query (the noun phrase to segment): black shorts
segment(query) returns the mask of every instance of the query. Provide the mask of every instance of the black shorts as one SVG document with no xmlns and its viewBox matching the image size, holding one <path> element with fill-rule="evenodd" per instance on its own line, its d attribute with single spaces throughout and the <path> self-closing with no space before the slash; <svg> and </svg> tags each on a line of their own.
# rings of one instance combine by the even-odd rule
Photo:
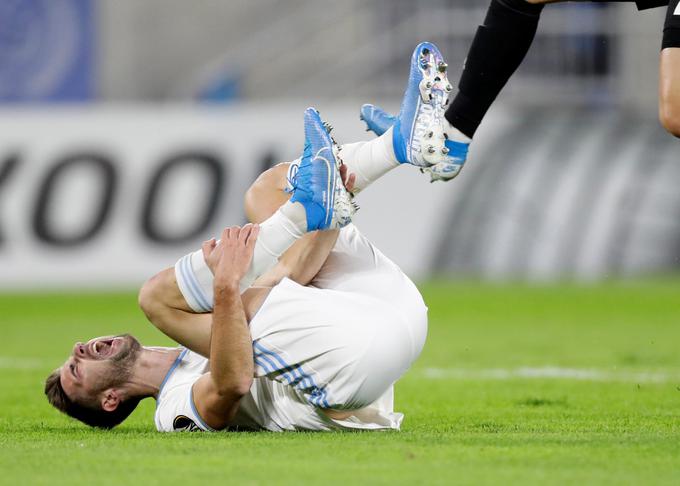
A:
<svg viewBox="0 0 680 486">
<path fill-rule="evenodd" d="M 669 0 L 589 0 L 598 3 L 602 2 L 603 3 L 635 3 L 638 9 L 639 10 L 643 10 L 665 6 L 669 5 Z"/>
<path fill-rule="evenodd" d="M 643 10 L 647 9 L 660 7 L 669 5 L 669 0 L 635 0 L 636 5 L 639 10 Z"/>
<path fill-rule="evenodd" d="M 680 48 L 680 0 L 618 0 L 621 1 L 635 1 L 638 10 L 642 10 L 659 7 L 667 6 L 667 12 L 664 24 L 663 33 L 662 49 L 670 47 L 676 48 Z"/>
<path fill-rule="evenodd" d="M 669 48 L 680 48 L 680 0 L 670 0 L 665 20 L 663 34 L 662 49 Z"/>
</svg>

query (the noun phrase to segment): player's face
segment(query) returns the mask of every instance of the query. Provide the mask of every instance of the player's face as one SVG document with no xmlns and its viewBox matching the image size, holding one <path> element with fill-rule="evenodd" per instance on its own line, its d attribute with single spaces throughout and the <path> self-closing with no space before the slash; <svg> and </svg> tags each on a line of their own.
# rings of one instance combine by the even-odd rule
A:
<svg viewBox="0 0 680 486">
<path fill-rule="evenodd" d="M 98 393 L 109 388 L 119 385 L 127 379 L 141 347 L 140 343 L 131 335 L 97 337 L 85 343 L 78 342 L 74 344 L 71 356 L 66 361 L 62 367 L 61 374 L 61 383 L 64 390 L 72 399 L 85 398 L 95 398 Z"/>
</svg>

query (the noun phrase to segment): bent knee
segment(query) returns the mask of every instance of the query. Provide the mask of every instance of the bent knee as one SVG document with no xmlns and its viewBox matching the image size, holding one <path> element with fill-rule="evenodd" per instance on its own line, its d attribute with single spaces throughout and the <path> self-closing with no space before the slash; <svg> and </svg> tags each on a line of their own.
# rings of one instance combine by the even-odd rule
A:
<svg viewBox="0 0 680 486">
<path fill-rule="evenodd" d="M 244 205 L 246 216 L 251 223 L 260 223 L 272 215 L 290 196 L 284 192 L 287 179 L 286 177 L 289 164 L 278 164 L 278 165 L 262 173 L 248 189 L 245 194 L 244 199 Z"/>
<path fill-rule="evenodd" d="M 159 274 L 157 274 L 146 281 L 142 286 L 138 294 L 138 304 L 140 308 L 149 319 L 157 304 L 156 299 Z"/>
<path fill-rule="evenodd" d="M 166 308 L 172 305 L 172 298 L 173 294 L 179 292 L 176 283 L 173 268 L 169 268 L 160 272 L 152 277 L 143 284 L 138 294 L 138 303 L 141 309 L 150 321 L 155 324 L 155 317 Z M 173 293 L 173 287 L 177 290 Z"/>
</svg>

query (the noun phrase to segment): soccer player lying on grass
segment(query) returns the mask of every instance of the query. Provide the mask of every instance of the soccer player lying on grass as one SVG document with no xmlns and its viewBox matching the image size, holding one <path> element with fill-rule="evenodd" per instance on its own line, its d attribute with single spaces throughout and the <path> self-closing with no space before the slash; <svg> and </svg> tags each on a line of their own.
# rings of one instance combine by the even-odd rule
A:
<svg viewBox="0 0 680 486">
<path fill-rule="evenodd" d="M 147 282 L 140 292 L 140 304 L 152 323 L 186 348 L 144 347 L 130 335 L 94 339 L 84 344 L 76 343 L 66 363 L 47 378 L 45 391 L 50 402 L 58 409 L 90 425 L 111 428 L 123 421 L 143 398 L 154 397 L 157 401 L 155 420 L 158 431 L 239 429 L 260 430 L 398 429 L 403 415 L 392 412 L 393 383 L 407 370 L 423 349 L 427 327 L 427 310 L 414 284 L 349 223 L 354 209 L 351 191 L 358 192 L 401 162 L 424 166 L 445 161 L 444 139 L 436 136 L 440 132 L 446 100 L 442 79 L 426 92 L 418 88 L 438 60 L 436 47 L 426 43 L 418 46 L 411 61 L 411 74 L 398 120 L 411 130 L 395 131 L 371 141 L 342 146 L 344 166 L 339 162 L 339 150 L 314 109 L 305 112 L 305 148 L 301 160 L 277 166 L 261 176 L 246 194 L 246 210 L 251 221 L 262 223 L 224 229 L 220 242 L 211 240 Z"/>
</svg>

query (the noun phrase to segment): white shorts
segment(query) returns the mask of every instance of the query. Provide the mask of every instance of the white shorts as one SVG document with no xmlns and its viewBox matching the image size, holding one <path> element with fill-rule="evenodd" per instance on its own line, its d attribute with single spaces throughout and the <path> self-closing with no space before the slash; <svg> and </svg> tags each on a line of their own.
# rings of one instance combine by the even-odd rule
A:
<svg viewBox="0 0 680 486">
<path fill-rule="evenodd" d="M 257 376 L 264 376 L 293 386 L 304 394 L 308 402 L 321 408 L 358 409 L 370 405 L 390 390 L 391 386 L 411 365 L 421 352 L 427 334 L 427 309 L 416 287 L 401 270 L 370 243 L 352 224 L 341 230 L 337 243 L 316 278 L 306 288 L 286 278 L 274 288 L 250 323 Z M 178 272 L 177 279 L 186 277 Z"/>
</svg>

